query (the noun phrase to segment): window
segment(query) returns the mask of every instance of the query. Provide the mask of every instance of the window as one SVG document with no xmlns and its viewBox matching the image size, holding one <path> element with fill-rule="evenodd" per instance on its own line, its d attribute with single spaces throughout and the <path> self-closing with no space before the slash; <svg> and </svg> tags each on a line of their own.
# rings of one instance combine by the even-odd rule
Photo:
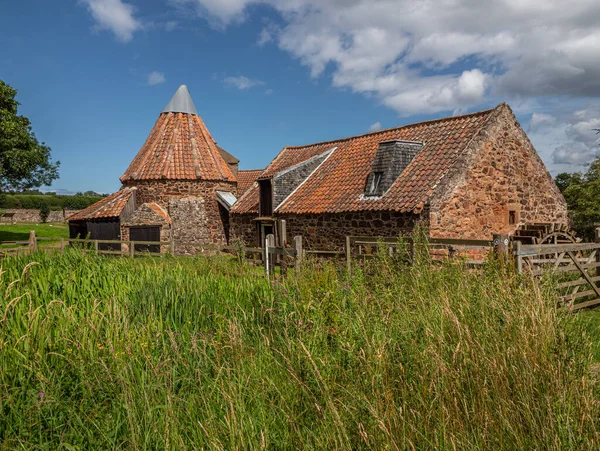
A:
<svg viewBox="0 0 600 451">
<path fill-rule="evenodd" d="M 375 195 L 378 193 L 382 178 L 383 174 L 383 172 L 373 172 L 370 184 L 367 191 L 367 195 Z"/>
<path fill-rule="evenodd" d="M 509 213 L 509 225 L 515 225 L 517 222 L 517 212 L 514 210 L 510 210 Z"/>
</svg>

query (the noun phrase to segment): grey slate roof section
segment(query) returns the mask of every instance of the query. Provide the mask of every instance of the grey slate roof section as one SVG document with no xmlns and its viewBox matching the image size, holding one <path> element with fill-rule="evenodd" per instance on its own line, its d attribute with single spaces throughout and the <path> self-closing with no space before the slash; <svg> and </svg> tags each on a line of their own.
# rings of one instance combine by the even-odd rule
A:
<svg viewBox="0 0 600 451">
<path fill-rule="evenodd" d="M 186 85 L 181 85 L 176 92 L 169 102 L 163 110 L 163 113 L 171 112 L 192 114 L 197 115 L 197 111 L 196 110 L 190 94 L 189 90 Z"/>
<path fill-rule="evenodd" d="M 216 193 L 218 202 L 219 201 L 229 212 L 229 210 L 237 200 L 237 199 L 234 194 L 231 193 L 226 191 L 221 191 L 217 190 Z"/>
</svg>

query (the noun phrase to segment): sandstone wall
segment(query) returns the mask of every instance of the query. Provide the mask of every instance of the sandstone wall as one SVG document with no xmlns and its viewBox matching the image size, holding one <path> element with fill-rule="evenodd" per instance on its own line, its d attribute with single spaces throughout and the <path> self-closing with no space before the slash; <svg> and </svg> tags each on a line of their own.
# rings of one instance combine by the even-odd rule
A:
<svg viewBox="0 0 600 451">
<path fill-rule="evenodd" d="M 396 237 L 404 233 L 411 233 L 420 216 L 389 212 L 359 212 L 311 215 L 285 215 L 277 216 L 277 219 L 285 219 L 288 242 L 292 241 L 294 236 L 302 235 L 304 249 L 329 250 L 343 251 L 347 236 L 369 236 Z"/>
<path fill-rule="evenodd" d="M 13 218 L 0 217 L 0 223 L 6 223 L 18 222 L 29 223 L 41 223 L 40 211 L 36 209 L 4 209 L 3 211 L 7 213 L 14 213 Z M 80 210 L 65 210 L 64 213 L 61 209 L 60 211 L 51 211 L 46 222 L 65 222 L 67 217 L 79 211 Z"/>
<path fill-rule="evenodd" d="M 526 135 L 517 122 L 509 108 L 505 105 L 496 117 L 492 119 L 474 144 L 472 156 L 465 169 L 454 175 L 455 186 L 441 185 L 438 200 L 431 203 L 430 210 L 430 236 L 435 237 L 473 239 L 490 239 L 494 233 L 513 234 L 520 224 L 529 223 L 568 223 L 566 202 L 554 182 Z M 512 210 L 515 224 L 509 224 Z"/>
</svg>

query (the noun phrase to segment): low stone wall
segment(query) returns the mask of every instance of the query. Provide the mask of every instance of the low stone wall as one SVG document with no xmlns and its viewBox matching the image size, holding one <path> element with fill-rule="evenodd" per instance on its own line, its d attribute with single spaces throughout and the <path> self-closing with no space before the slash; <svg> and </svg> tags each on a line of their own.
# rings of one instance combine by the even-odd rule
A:
<svg viewBox="0 0 600 451">
<path fill-rule="evenodd" d="M 308 250 L 323 250 L 344 251 L 346 236 L 367 236 L 396 237 L 402 234 L 411 232 L 421 216 L 383 211 L 377 212 L 364 211 L 357 212 L 310 215 L 280 215 L 277 219 L 286 219 L 286 231 L 289 243 L 296 236 L 301 235 L 303 239 L 303 247 Z M 232 237 L 241 238 L 247 247 L 255 246 L 258 241 L 258 229 L 255 223 L 255 215 L 232 215 L 231 219 L 232 227 Z"/>
<path fill-rule="evenodd" d="M 7 216 L 0 217 L 0 223 L 41 223 L 40 211 L 36 209 L 5 209 L 4 212 L 13 214 L 12 218 Z M 51 211 L 46 222 L 66 222 L 67 217 L 79 211 L 80 210 L 61 210 L 59 211 Z"/>
<path fill-rule="evenodd" d="M 404 233 L 408 233 L 412 231 L 420 216 L 385 211 L 363 211 L 357 212 L 310 215 L 283 215 L 277 219 L 286 219 L 286 229 L 288 237 L 302 235 L 304 248 L 308 250 L 325 250 L 344 251 L 346 236 L 365 236 L 396 237 Z"/>
</svg>

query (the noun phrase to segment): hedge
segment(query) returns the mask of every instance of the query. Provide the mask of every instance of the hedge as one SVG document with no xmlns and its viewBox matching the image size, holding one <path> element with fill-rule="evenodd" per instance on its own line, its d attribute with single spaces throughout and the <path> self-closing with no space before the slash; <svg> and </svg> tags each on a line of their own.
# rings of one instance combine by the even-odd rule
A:
<svg viewBox="0 0 600 451">
<path fill-rule="evenodd" d="M 90 196 L 76 195 L 72 196 L 60 195 L 42 195 L 20 194 L 5 194 L 0 197 L 0 209 L 40 209 L 44 204 L 49 205 L 51 210 L 61 210 L 62 208 L 78 210 L 85 208 L 103 198 L 96 196 Z"/>
</svg>

